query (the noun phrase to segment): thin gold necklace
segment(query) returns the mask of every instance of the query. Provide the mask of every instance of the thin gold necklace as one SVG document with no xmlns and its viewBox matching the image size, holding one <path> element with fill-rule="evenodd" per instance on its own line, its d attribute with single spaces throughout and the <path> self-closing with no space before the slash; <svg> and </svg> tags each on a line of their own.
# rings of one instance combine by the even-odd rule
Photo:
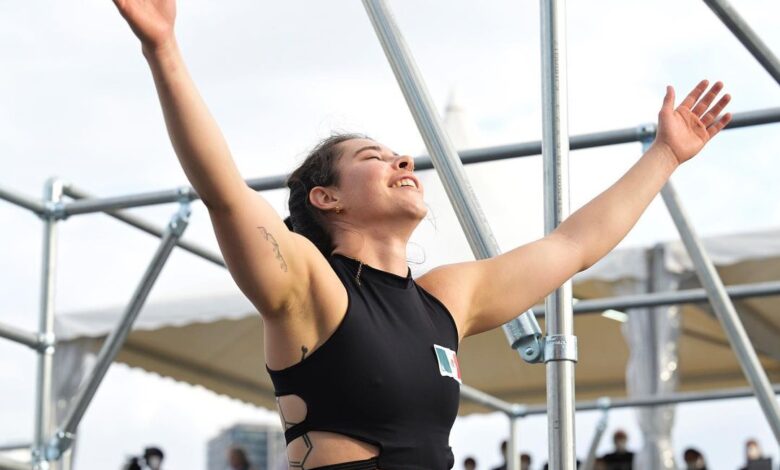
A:
<svg viewBox="0 0 780 470">
<path fill-rule="evenodd" d="M 363 261 L 349 256 L 345 255 L 342 254 L 342 256 L 359 263 L 359 266 L 355 276 L 355 280 L 358 285 L 358 286 L 362 286 L 360 279 L 360 276 L 362 272 L 362 269 L 364 265 Z"/>
<path fill-rule="evenodd" d="M 362 261 L 358 260 L 359 262 L 359 266 L 356 274 L 355 279 L 358 285 L 358 286 L 362 286 L 362 285 L 360 281 L 360 275 L 362 271 L 363 263 Z"/>
</svg>

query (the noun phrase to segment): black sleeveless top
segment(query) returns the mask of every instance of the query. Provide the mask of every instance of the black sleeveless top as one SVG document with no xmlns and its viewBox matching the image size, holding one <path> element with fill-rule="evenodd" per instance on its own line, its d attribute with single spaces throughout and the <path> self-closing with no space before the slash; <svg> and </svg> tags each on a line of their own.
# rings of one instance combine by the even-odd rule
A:
<svg viewBox="0 0 780 470">
<path fill-rule="evenodd" d="M 330 338 L 301 362 L 280 371 L 268 370 L 275 388 L 276 396 L 297 395 L 307 404 L 306 420 L 287 429 L 285 435 L 288 444 L 308 431 L 325 431 L 338 433 L 379 447 L 378 465 L 379 469 L 440 470 L 452 468 L 455 459 L 447 442 L 459 406 L 459 372 L 456 361 L 446 364 L 447 350 L 457 351 L 458 337 L 454 320 L 441 302 L 415 283 L 409 269 L 406 278 L 376 269 L 344 256 L 335 254 L 328 260 L 347 290 L 348 305 L 345 317 Z M 455 373 L 443 375 L 447 370 Z"/>
</svg>

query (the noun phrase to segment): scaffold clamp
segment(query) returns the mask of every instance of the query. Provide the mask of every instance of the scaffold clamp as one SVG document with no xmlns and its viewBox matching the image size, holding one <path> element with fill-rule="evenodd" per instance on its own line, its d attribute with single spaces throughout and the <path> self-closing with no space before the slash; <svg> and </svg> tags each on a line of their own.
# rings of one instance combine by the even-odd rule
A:
<svg viewBox="0 0 780 470">
<path fill-rule="evenodd" d="M 549 335 L 543 338 L 544 350 L 544 362 L 559 361 L 569 361 L 578 362 L 577 341 L 577 337 L 573 335 Z"/>
</svg>

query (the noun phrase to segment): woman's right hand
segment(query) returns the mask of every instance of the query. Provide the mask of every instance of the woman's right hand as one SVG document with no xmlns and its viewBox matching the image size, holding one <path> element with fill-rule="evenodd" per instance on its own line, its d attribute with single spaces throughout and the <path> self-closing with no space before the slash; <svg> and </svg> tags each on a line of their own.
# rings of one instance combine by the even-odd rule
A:
<svg viewBox="0 0 780 470">
<path fill-rule="evenodd" d="M 165 45 L 173 39 L 173 34 L 176 11 L 175 0 L 114 0 L 115 4 L 135 34 L 141 41 L 144 48 L 153 50 Z"/>
</svg>

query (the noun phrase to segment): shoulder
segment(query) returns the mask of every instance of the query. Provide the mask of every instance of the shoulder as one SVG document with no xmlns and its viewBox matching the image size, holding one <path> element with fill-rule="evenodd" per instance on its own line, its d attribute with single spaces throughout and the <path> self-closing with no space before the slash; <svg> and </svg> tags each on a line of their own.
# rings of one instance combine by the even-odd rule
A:
<svg viewBox="0 0 780 470">
<path fill-rule="evenodd" d="M 417 284 L 439 300 L 449 311 L 455 321 L 461 340 L 465 335 L 469 311 L 473 297 L 473 290 L 480 272 L 476 261 L 443 265 L 429 271 L 415 280 Z"/>
</svg>

